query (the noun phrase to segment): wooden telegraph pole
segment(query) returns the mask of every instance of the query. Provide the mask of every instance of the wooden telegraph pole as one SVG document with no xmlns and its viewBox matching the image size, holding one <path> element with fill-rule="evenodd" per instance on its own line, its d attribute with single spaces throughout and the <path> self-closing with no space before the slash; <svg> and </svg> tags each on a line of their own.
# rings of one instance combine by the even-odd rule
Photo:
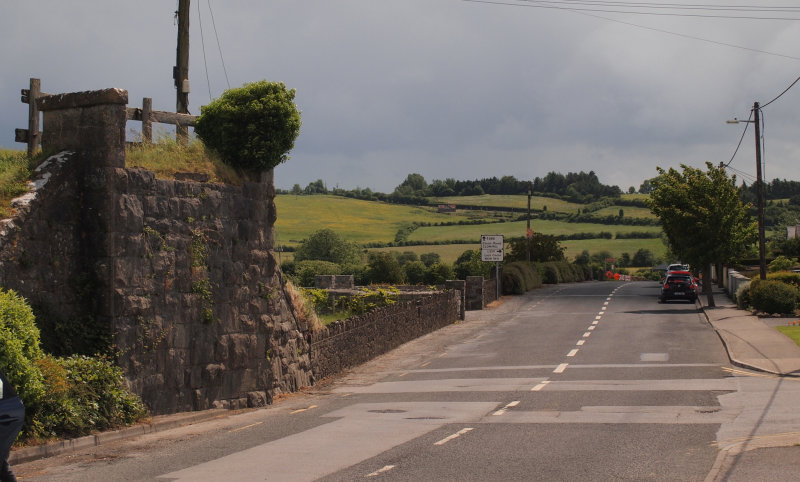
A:
<svg viewBox="0 0 800 482">
<path fill-rule="evenodd" d="M 190 91 L 190 86 L 188 77 L 189 61 L 189 18 L 190 0 L 179 0 L 178 20 L 177 54 L 176 65 L 173 71 L 177 95 L 176 108 L 176 113 L 188 114 L 188 95 Z M 179 142 L 185 146 L 188 142 L 188 128 L 184 125 L 176 124 L 176 136 Z"/>
<path fill-rule="evenodd" d="M 760 117 L 760 107 L 758 102 L 755 102 L 753 108 L 755 132 L 755 142 L 757 171 L 757 202 L 759 249 L 759 265 L 760 279 L 765 280 L 766 276 L 765 236 L 764 219 L 764 193 L 762 173 Z"/>
</svg>

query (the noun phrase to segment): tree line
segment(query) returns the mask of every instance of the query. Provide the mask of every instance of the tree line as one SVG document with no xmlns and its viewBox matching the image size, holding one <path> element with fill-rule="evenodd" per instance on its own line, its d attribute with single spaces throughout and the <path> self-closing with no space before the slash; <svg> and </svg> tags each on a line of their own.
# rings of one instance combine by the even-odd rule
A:
<svg viewBox="0 0 800 482">
<path fill-rule="evenodd" d="M 287 194 L 332 194 L 361 199 L 410 204 L 423 204 L 428 202 L 424 198 L 434 197 L 471 196 L 488 194 L 497 195 L 514 195 L 527 194 L 530 188 L 532 194 L 559 198 L 578 203 L 590 203 L 605 197 L 619 197 L 622 193 L 620 187 L 602 184 L 594 171 L 562 174 L 553 171 L 542 177 L 536 177 L 531 181 L 518 179 L 513 176 L 494 177 L 471 180 L 457 180 L 453 178 L 436 179 L 428 183 L 420 173 L 412 173 L 389 194 L 374 191 L 369 188 L 358 188 L 347 190 L 337 188 L 328 189 L 323 180 L 319 179 L 310 183 L 304 188 L 296 183 L 290 191 L 278 191 Z"/>
</svg>

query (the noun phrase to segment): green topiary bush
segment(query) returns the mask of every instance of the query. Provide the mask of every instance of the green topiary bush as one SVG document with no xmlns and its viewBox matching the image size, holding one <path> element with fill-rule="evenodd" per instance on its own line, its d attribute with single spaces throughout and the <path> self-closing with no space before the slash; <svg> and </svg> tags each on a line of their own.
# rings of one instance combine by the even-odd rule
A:
<svg viewBox="0 0 800 482">
<path fill-rule="evenodd" d="M 779 281 L 771 280 L 763 280 L 757 279 L 750 282 L 749 294 L 752 307 L 757 311 L 771 314 L 775 313 L 788 314 L 794 313 L 796 308 L 798 296 L 797 288 Z"/>
<path fill-rule="evenodd" d="M 301 126 L 300 113 L 294 102 L 295 89 L 288 89 L 282 82 L 269 82 L 263 80 L 226 91 L 220 98 L 203 107 L 195 126 L 195 132 L 205 145 L 218 153 L 224 162 L 234 167 L 249 171 L 266 171 L 289 159 L 288 153 L 293 147 Z"/>
</svg>

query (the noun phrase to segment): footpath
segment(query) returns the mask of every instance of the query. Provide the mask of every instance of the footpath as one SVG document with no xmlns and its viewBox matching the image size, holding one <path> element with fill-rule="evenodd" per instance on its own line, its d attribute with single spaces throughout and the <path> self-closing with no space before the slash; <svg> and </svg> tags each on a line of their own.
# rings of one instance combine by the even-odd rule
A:
<svg viewBox="0 0 800 482">
<path fill-rule="evenodd" d="M 705 296 L 698 299 L 700 308 L 719 335 L 725 346 L 732 364 L 744 368 L 789 377 L 800 377 L 800 346 L 776 330 L 775 326 L 784 325 L 793 320 L 789 318 L 760 318 L 747 311 L 738 309 L 735 304 L 722 289 L 714 287 L 715 308 L 704 306 Z M 14 465 L 102 444 L 143 435 L 148 433 L 168 430 L 217 418 L 229 416 L 238 412 L 222 409 L 214 409 L 205 411 L 181 413 L 154 417 L 145 423 L 115 431 L 105 432 L 74 439 L 55 442 L 39 446 L 18 448 L 12 451 L 9 457 L 10 465 Z"/>
<path fill-rule="evenodd" d="M 722 289 L 714 287 L 714 295 L 715 307 L 705 307 L 706 297 L 702 296 L 698 299 L 701 309 L 724 343 L 732 364 L 744 368 L 783 376 L 800 377 L 800 346 L 777 330 L 775 326 L 784 326 L 800 318 L 770 317 L 759 317 L 745 310 L 740 310 Z"/>
</svg>

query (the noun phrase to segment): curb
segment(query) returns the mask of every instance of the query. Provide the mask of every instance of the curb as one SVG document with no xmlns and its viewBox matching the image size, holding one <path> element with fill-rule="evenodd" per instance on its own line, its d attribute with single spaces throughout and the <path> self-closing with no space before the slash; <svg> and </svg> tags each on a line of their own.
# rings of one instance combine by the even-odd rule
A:
<svg viewBox="0 0 800 482">
<path fill-rule="evenodd" d="M 61 440 L 41 445 L 16 449 L 12 450 L 9 455 L 8 462 L 12 465 L 28 462 L 101 445 L 120 440 L 132 438 L 151 433 L 164 431 L 214 419 L 226 417 L 239 411 L 224 409 L 211 409 L 206 411 L 159 416 L 149 422 L 141 423 L 131 427 L 90 435 L 73 439 Z"/>
</svg>

